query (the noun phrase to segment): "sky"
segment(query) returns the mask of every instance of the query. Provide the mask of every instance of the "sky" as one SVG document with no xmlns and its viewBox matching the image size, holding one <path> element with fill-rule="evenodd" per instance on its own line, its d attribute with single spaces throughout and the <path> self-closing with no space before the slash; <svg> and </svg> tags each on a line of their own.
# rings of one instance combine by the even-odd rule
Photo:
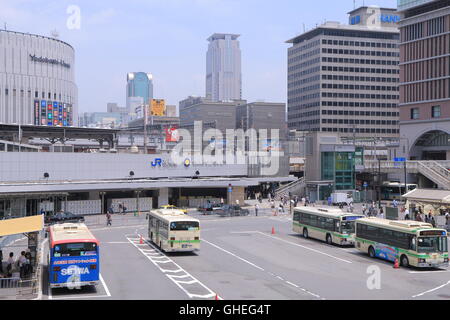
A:
<svg viewBox="0 0 450 320">
<path fill-rule="evenodd" d="M 0 28 L 17 31 L 49 36 L 54 29 L 58 32 L 60 40 L 67 42 L 75 48 L 75 63 L 76 83 L 78 87 L 79 112 L 105 112 L 107 102 L 116 102 L 121 106 L 125 106 L 126 73 L 140 71 L 154 74 L 154 98 L 165 99 L 168 104 L 177 105 L 179 101 L 191 95 L 205 96 L 205 83 L 207 38 L 214 33 L 236 33 L 241 35 L 239 39 L 242 53 L 242 97 L 248 101 L 287 102 L 287 47 L 286 41 L 326 21 L 348 22 L 347 12 L 354 8 L 354 0 L 144 0 L 0 0 Z M 356 7 L 367 5 L 396 8 L 396 0 L 356 0 Z M 74 12 L 70 9 L 73 5 L 80 9 L 79 25 L 74 23 Z"/>
</svg>

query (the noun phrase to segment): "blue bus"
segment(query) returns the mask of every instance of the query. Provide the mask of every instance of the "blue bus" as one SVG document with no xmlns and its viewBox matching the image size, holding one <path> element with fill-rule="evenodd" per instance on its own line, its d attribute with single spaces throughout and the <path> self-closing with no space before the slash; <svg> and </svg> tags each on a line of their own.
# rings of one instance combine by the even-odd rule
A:
<svg viewBox="0 0 450 320">
<path fill-rule="evenodd" d="M 48 268 L 50 288 L 64 288 L 78 289 L 83 286 L 98 285 L 100 274 L 99 245 L 98 240 L 94 237 L 85 224 L 79 223 L 67 223 L 63 224 L 58 224 L 50 226 L 49 231 L 50 235 L 49 256 Z"/>
</svg>

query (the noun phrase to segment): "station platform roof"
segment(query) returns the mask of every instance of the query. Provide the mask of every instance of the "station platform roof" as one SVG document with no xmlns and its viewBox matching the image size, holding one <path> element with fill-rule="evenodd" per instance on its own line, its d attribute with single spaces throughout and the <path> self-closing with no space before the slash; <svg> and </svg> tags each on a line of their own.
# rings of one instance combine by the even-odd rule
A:
<svg viewBox="0 0 450 320">
<path fill-rule="evenodd" d="M 290 176 L 288 177 L 270 177 L 248 178 L 203 178 L 195 179 L 189 178 L 167 179 L 138 179 L 116 180 L 110 180 L 59 182 L 53 182 L 5 184 L 0 184 L 0 197 L 17 196 L 21 195 L 26 196 L 33 194 L 52 193 L 61 195 L 61 193 L 72 192 L 105 191 L 125 191 L 154 190 L 162 188 L 227 188 L 230 184 L 234 187 L 242 187 L 255 186 L 265 182 L 287 182 L 296 181 L 295 177 Z"/>
</svg>

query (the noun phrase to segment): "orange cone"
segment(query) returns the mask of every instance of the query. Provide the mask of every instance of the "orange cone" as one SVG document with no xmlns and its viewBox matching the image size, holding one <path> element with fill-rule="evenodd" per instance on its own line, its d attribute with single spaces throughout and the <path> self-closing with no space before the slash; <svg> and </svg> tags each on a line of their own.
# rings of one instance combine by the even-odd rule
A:
<svg viewBox="0 0 450 320">
<path fill-rule="evenodd" d="M 219 300 L 219 298 L 217 294 L 216 293 L 215 300 Z"/>
<path fill-rule="evenodd" d="M 399 267 L 399 263 L 398 259 L 395 259 L 394 266 L 395 269 L 398 269 Z"/>
<path fill-rule="evenodd" d="M 140 244 L 143 244 L 143 238 L 141 234 L 140 239 Z"/>
<path fill-rule="evenodd" d="M 270 233 L 275 234 L 275 230 L 273 226 L 272 228 L 272 232 Z"/>
</svg>

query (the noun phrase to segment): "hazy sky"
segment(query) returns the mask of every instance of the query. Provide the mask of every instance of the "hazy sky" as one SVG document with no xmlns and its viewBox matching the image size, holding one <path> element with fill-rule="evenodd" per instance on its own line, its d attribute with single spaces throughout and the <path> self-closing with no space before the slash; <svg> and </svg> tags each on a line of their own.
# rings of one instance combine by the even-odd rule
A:
<svg viewBox="0 0 450 320">
<path fill-rule="evenodd" d="M 206 40 L 214 32 L 239 34 L 242 53 L 243 98 L 250 101 L 261 100 L 273 102 L 286 102 L 287 90 L 287 50 L 289 46 L 285 41 L 303 32 L 303 24 L 310 29 L 326 20 L 347 23 L 347 12 L 353 9 L 353 0 L 199 0 L 16 0 L 0 0 L 0 28 L 7 22 L 7 28 L 14 31 L 27 32 L 49 36 L 52 30 L 58 30 L 61 40 L 68 42 L 75 48 L 76 62 L 76 80 L 79 91 L 79 112 L 106 111 L 106 102 L 116 102 L 125 107 L 126 72 L 140 71 L 149 72 L 154 76 L 154 97 L 166 99 L 168 103 L 178 105 L 179 101 L 190 95 L 205 96 L 205 58 L 208 44 Z M 66 9 L 71 5 L 77 5 L 81 11 L 80 29 L 69 29 L 66 24 L 70 16 Z M 366 0 L 364 4 L 396 8 L 396 0 Z M 363 0 L 356 0 L 357 7 L 363 5 Z"/>
</svg>

